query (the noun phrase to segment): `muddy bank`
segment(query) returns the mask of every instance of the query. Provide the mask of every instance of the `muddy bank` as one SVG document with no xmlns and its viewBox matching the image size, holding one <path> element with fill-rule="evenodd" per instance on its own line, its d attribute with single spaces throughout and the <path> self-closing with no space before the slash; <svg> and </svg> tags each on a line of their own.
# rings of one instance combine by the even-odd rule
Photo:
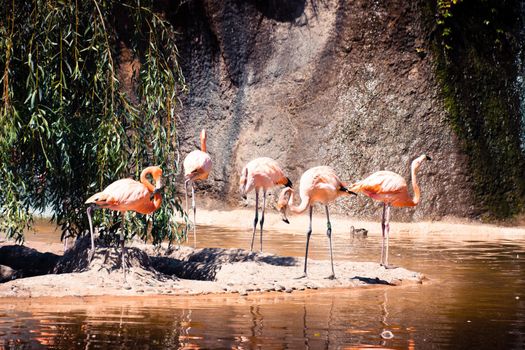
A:
<svg viewBox="0 0 525 350">
<path fill-rule="evenodd" d="M 87 254 L 89 243 L 88 239 L 82 239 L 65 254 L 58 259 L 54 265 L 44 266 L 44 274 L 35 277 L 19 278 L 0 284 L 0 297 L 39 297 L 90 296 L 107 295 L 111 296 L 158 295 L 191 295 L 215 293 L 238 293 L 242 295 L 272 291 L 289 292 L 300 290 L 328 288 L 352 288 L 357 287 L 422 283 L 424 278 L 421 274 L 401 268 L 387 269 L 376 263 L 362 262 L 335 262 L 336 280 L 325 279 L 330 273 L 330 261 L 309 260 L 307 278 L 297 278 L 302 275 L 304 259 L 300 258 L 279 256 L 271 254 L 250 252 L 242 249 L 209 248 L 197 249 L 182 247 L 171 251 L 155 250 L 152 246 L 134 242 L 127 247 L 124 262 L 127 274 L 123 273 L 120 250 L 115 247 L 104 247 L 99 244 L 93 260 L 89 263 Z M 34 250 L 34 257 L 27 253 L 23 258 L 29 262 L 38 259 L 41 253 Z M 19 276 L 25 276 L 25 270 L 19 269 Z M 18 246 L 10 250 L 28 250 Z"/>
</svg>

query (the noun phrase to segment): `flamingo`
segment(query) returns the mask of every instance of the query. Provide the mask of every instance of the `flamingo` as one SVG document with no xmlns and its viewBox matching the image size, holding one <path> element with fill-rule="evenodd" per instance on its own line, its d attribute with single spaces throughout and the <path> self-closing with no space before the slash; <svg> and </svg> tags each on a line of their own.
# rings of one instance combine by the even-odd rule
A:
<svg viewBox="0 0 525 350">
<path fill-rule="evenodd" d="M 187 189 L 188 183 L 191 183 L 192 191 L 193 226 L 194 240 L 194 247 L 196 247 L 196 212 L 194 182 L 198 180 L 203 180 L 207 179 L 212 167 L 212 161 L 210 155 L 206 151 L 206 141 L 207 137 L 206 130 L 202 129 L 200 136 L 201 150 L 195 150 L 188 154 L 184 160 L 183 164 L 185 180 L 186 213 L 188 210 L 188 198 Z"/>
<path fill-rule="evenodd" d="M 162 169 L 157 166 L 151 166 L 144 169 L 141 173 L 139 182 L 129 178 L 117 180 L 108 186 L 101 192 L 96 193 L 87 199 L 85 203 L 89 205 L 87 211 L 91 237 L 91 250 L 89 260 L 92 259 L 95 249 L 93 228 L 91 214 L 93 208 L 106 208 L 112 210 L 122 212 L 122 229 L 120 234 L 120 238 L 122 247 L 121 258 L 124 267 L 124 236 L 123 232 L 125 217 L 127 211 L 134 211 L 143 214 L 150 214 L 157 210 L 160 206 L 162 201 L 161 190 L 162 192 Z M 155 182 L 155 187 L 147 180 L 148 173 L 152 176 Z"/>
<path fill-rule="evenodd" d="M 266 202 L 266 196 L 267 190 L 279 185 L 283 185 L 290 188 L 292 187 L 292 183 L 289 178 L 287 178 L 277 162 L 271 158 L 265 157 L 262 157 L 251 160 L 242 170 L 240 180 L 240 191 L 243 198 L 246 199 L 246 194 L 255 189 L 256 200 L 254 224 L 251 245 L 251 252 L 253 248 L 255 233 L 258 220 L 258 206 L 260 189 L 262 188 L 263 192 L 263 197 L 262 216 L 260 222 L 260 249 L 262 253 L 263 228 Z"/>
<path fill-rule="evenodd" d="M 298 207 L 293 204 L 295 191 L 290 188 L 283 189 L 279 197 L 277 208 L 281 214 L 284 222 L 289 223 L 286 214 L 288 208 L 292 213 L 301 214 L 309 208 L 309 228 L 307 232 L 306 250 L 305 255 L 304 273 L 301 277 L 307 277 L 307 263 L 309 243 L 312 230 L 312 217 L 313 209 L 312 205 L 316 202 L 324 204 L 327 218 L 327 234 L 329 241 L 329 248 L 332 274 L 327 279 L 334 279 L 335 275 L 333 263 L 333 258 L 331 234 L 332 232 L 328 206 L 329 203 L 334 201 L 339 197 L 345 195 L 357 194 L 347 189 L 331 167 L 325 166 L 319 166 L 308 169 L 301 177 L 300 180 L 299 191 L 301 202 Z"/>
<path fill-rule="evenodd" d="M 412 161 L 411 166 L 411 173 L 413 192 L 413 197 L 409 194 L 406 182 L 402 176 L 390 171 L 379 171 L 362 180 L 351 185 L 349 189 L 354 192 L 362 193 L 371 198 L 378 201 L 383 202 L 382 229 L 382 238 L 381 259 L 380 264 L 386 268 L 394 268 L 388 265 L 390 207 L 412 207 L 417 205 L 420 201 L 420 189 L 417 183 L 416 174 L 422 163 L 426 160 L 431 160 L 431 157 L 424 154 Z M 385 235 L 386 237 L 386 251 L 385 248 Z"/>
</svg>

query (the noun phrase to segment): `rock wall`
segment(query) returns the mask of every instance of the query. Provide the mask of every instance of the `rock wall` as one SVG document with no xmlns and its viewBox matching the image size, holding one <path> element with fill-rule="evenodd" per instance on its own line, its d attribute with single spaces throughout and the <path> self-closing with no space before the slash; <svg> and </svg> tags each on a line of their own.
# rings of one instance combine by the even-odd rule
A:
<svg viewBox="0 0 525 350">
<path fill-rule="evenodd" d="M 419 175 L 423 201 L 416 208 L 393 211 L 395 219 L 436 219 L 446 216 L 479 217 L 485 209 L 477 202 L 467 154 L 448 120 L 435 70 L 436 57 L 432 49 L 432 18 L 425 12 L 428 2 L 395 0 L 383 1 L 229 0 L 221 1 L 199 0 L 171 6 L 168 17 L 179 32 L 179 58 L 190 92 L 182 98 L 178 126 L 182 157 L 197 146 L 199 132 L 204 126 L 208 131 L 208 149 L 214 161 L 214 168 L 209 180 L 197 186 L 202 197 L 211 198 L 230 205 L 239 205 L 238 180 L 242 166 L 253 158 L 264 155 L 277 159 L 295 184 L 305 169 L 318 165 L 333 166 L 344 181 L 353 182 L 382 169 L 395 171 L 409 179 L 410 160 L 425 152 L 434 159 L 422 165 Z M 340 213 L 377 218 L 381 207 L 366 197 L 339 200 L 335 207 Z"/>
</svg>

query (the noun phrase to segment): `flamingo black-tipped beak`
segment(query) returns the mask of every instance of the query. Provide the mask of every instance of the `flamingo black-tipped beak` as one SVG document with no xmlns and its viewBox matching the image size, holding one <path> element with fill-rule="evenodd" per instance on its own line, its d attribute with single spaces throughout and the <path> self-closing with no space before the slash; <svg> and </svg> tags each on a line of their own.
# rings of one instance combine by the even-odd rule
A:
<svg viewBox="0 0 525 350">
<path fill-rule="evenodd" d="M 154 200 L 154 196 L 157 194 L 162 194 L 164 191 L 165 186 L 163 186 L 159 188 L 155 188 L 153 192 L 152 192 L 150 196 L 150 200 L 152 201 Z"/>
<path fill-rule="evenodd" d="M 427 155 L 426 155 L 426 159 L 430 161 L 433 159 L 429 156 Z"/>
<path fill-rule="evenodd" d="M 241 197 L 243 200 L 247 200 L 247 195 L 246 194 L 242 194 Z"/>
<path fill-rule="evenodd" d="M 355 192 L 351 191 L 347 188 L 345 186 L 341 186 L 340 189 L 340 190 L 349 194 L 349 195 L 353 195 L 357 196 L 357 194 Z"/>
<path fill-rule="evenodd" d="M 290 224 L 290 223 L 287 217 L 286 212 L 286 208 L 284 207 L 279 209 L 281 216 L 282 221 L 288 224 Z"/>
</svg>

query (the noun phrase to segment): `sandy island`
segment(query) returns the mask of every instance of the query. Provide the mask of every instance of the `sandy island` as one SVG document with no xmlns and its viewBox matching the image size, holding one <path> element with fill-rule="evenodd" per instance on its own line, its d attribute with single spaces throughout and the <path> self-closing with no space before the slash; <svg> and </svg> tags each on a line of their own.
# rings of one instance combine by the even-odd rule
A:
<svg viewBox="0 0 525 350">
<path fill-rule="evenodd" d="M 325 279 L 330 273 L 330 261 L 308 259 L 308 278 L 298 278 L 302 273 L 304 259 L 248 251 L 241 249 L 207 248 L 195 249 L 183 246 L 168 251 L 164 248 L 156 249 L 150 245 L 135 241 L 127 243 L 125 263 L 127 273 L 124 278 L 119 248 L 105 247 L 98 241 L 96 253 L 92 261 L 88 262 L 89 239 L 81 239 L 63 255 L 47 252 L 43 253 L 28 247 L 10 245 L 6 242 L 0 243 L 0 276 L 6 281 L 0 284 L 0 297 L 130 296 L 153 295 L 187 295 L 237 293 L 241 295 L 270 292 L 288 292 L 332 288 L 352 288 L 370 286 L 391 286 L 423 283 L 426 279 L 422 274 L 402 268 L 386 269 L 375 262 L 334 261 L 336 280 Z M 411 229 L 426 235 L 429 226 L 436 232 L 442 231 L 457 232 L 475 232 L 477 238 L 497 232 L 502 234 L 502 228 L 497 226 L 447 223 L 394 223 L 397 230 Z M 203 224 L 223 225 L 245 221 L 252 211 L 238 210 L 230 212 L 204 211 L 200 212 Z M 377 228 L 378 223 L 352 220 L 347 218 L 333 219 L 335 230 L 340 230 L 352 223 L 362 227 Z M 303 231 L 306 223 L 305 218 L 295 217 L 295 225 L 282 227 L 283 230 Z M 504 228 L 504 234 L 512 236 L 525 234 L 524 228 Z M 273 224 L 279 228 L 278 218 L 273 218 L 269 225 Z M 320 216 L 316 221 L 318 226 L 323 222 Z"/>
<path fill-rule="evenodd" d="M 330 274 L 330 261 L 309 260 L 308 278 L 300 278 L 303 268 L 303 259 L 251 252 L 241 249 L 206 248 L 196 249 L 184 246 L 172 251 L 156 252 L 152 246 L 135 242 L 126 248 L 125 262 L 127 274 L 124 276 L 119 250 L 113 247 L 103 247 L 98 243 L 96 254 L 90 263 L 87 258 L 89 245 L 89 239 L 82 239 L 62 256 L 49 253 L 44 254 L 30 248 L 7 246 L 0 248 L 0 254 L 6 257 L 22 253 L 25 261 L 40 261 L 40 269 L 49 265 L 42 275 L 16 279 L 0 284 L 0 297 L 40 297 L 148 295 L 191 295 L 217 293 L 238 293 L 242 295 L 272 291 L 287 292 L 298 290 L 329 288 L 348 288 L 375 285 L 397 285 L 409 283 L 422 283 L 423 275 L 402 268 L 386 269 L 377 263 L 361 262 L 335 262 L 337 278 L 332 280 L 324 278 Z"/>
</svg>

